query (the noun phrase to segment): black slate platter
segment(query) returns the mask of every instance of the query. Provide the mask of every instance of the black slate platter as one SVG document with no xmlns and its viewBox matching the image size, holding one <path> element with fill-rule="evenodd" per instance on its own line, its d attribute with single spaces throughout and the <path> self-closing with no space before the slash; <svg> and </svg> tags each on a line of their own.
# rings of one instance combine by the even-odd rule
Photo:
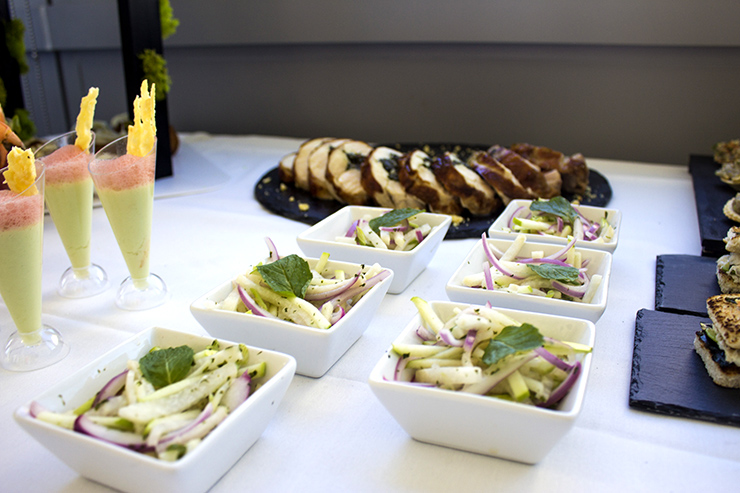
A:
<svg viewBox="0 0 740 493">
<path fill-rule="evenodd" d="M 339 210 L 345 205 L 333 200 L 323 200 L 314 198 L 306 191 L 297 188 L 291 184 L 281 183 L 277 166 L 260 178 L 254 187 L 254 196 L 261 205 L 271 212 L 290 219 L 312 225 Z M 589 175 L 589 191 L 583 198 L 567 194 L 564 196 L 570 200 L 578 199 L 582 205 L 606 206 L 612 197 L 612 189 L 607 179 L 598 172 L 592 169 Z M 445 239 L 477 238 L 490 227 L 501 212 L 501 210 L 487 217 L 464 216 L 462 223 L 451 225 Z M 487 148 L 481 145 L 439 144 L 394 144 L 388 145 L 403 151 L 413 148 L 422 148 L 431 155 L 449 150 L 457 152 L 464 156 L 477 149 Z"/>
<path fill-rule="evenodd" d="M 702 256 L 718 257 L 726 253 L 723 239 L 731 227 L 738 224 L 727 218 L 722 211 L 725 203 L 736 195 L 735 190 L 723 182 L 714 174 L 720 166 L 714 161 L 712 156 L 696 155 L 690 155 L 689 170 L 692 178 L 700 232 L 702 251 Z"/>
<path fill-rule="evenodd" d="M 709 318 L 643 309 L 637 312 L 636 320 L 629 403 L 630 407 L 638 410 L 735 426 L 740 426 L 740 389 L 728 389 L 716 385 L 706 371 L 702 361 L 693 348 L 694 335 L 702 322 L 708 322 Z"/>
<path fill-rule="evenodd" d="M 656 310 L 687 314 L 706 316 L 706 300 L 712 296 L 721 294 L 716 275 L 716 258 L 687 255 L 659 255 L 656 259 L 656 282 L 655 305 Z"/>
</svg>

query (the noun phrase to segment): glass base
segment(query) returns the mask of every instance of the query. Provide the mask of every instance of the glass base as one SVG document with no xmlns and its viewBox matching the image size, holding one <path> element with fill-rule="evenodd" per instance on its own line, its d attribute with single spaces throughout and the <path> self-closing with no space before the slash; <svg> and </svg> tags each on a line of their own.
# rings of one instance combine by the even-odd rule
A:
<svg viewBox="0 0 740 493">
<path fill-rule="evenodd" d="M 68 298 L 83 298 L 96 295 L 106 290 L 108 286 L 108 278 L 106 273 L 99 265 L 93 264 L 85 268 L 77 268 L 70 267 L 64 272 L 60 280 L 58 288 L 58 293 L 62 296 Z"/>
<path fill-rule="evenodd" d="M 40 369 L 54 364 L 66 357 L 69 352 L 70 348 L 62 339 L 58 331 L 44 324 L 41 329 L 34 333 L 21 335 L 17 332 L 11 334 L 0 357 L 0 363 L 3 368 L 12 371 L 30 371 Z"/>
<path fill-rule="evenodd" d="M 167 301 L 169 294 L 167 287 L 163 280 L 155 274 L 151 274 L 145 279 L 139 279 L 135 280 L 130 277 L 126 278 L 121 284 L 116 295 L 116 305 L 120 308 L 133 311 L 138 310 L 146 310 L 161 305 Z"/>
</svg>

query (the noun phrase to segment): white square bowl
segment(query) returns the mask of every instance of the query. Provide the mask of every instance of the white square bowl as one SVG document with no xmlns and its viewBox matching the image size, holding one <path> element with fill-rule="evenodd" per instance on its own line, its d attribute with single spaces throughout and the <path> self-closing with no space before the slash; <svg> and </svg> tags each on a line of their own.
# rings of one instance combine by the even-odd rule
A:
<svg viewBox="0 0 740 493">
<path fill-rule="evenodd" d="M 503 291 L 468 287 L 462 284 L 462 280 L 469 275 L 482 272 L 482 265 L 486 258 L 480 239 L 474 246 L 445 286 L 448 297 L 453 301 L 480 304 L 490 302 L 493 307 L 502 307 L 530 311 L 534 311 L 569 317 L 581 318 L 596 322 L 602 315 L 606 307 L 612 260 L 612 255 L 608 251 L 579 248 L 583 260 L 588 260 L 587 272 L 590 277 L 597 273 L 603 277 L 591 303 L 550 298 L 528 294 L 520 294 Z M 545 256 L 563 249 L 563 245 L 526 241 L 520 253 L 527 256 L 533 251 L 543 251 Z M 506 251 L 514 240 L 488 239 L 488 243 L 502 252 Z"/>
<path fill-rule="evenodd" d="M 191 313 L 211 336 L 262 347 L 292 355 L 297 361 L 297 374 L 317 378 L 323 376 L 336 361 L 355 343 L 368 327 L 371 319 L 388 290 L 394 275 L 391 270 L 391 275 L 374 286 L 336 323 L 327 329 L 321 329 L 304 326 L 287 321 L 268 318 L 251 314 L 216 309 L 212 308 L 212 302 L 222 301 L 233 288 L 232 280 L 225 282 L 204 295 L 190 305 Z M 326 268 L 344 270 L 348 276 L 361 270 L 361 265 L 352 263 L 329 260 Z M 318 260 L 306 257 L 307 262 L 313 268 Z"/>
<path fill-rule="evenodd" d="M 276 411 L 294 376 L 296 364 L 291 356 L 250 346 L 250 361 L 257 363 L 263 361 L 267 363 L 267 372 L 261 386 L 206 437 L 194 450 L 175 462 L 161 460 L 33 418 L 30 414 L 30 402 L 16 410 L 14 416 L 19 425 L 35 439 L 70 467 L 84 477 L 124 492 L 159 491 L 176 491 L 184 493 L 197 493 L 206 491 L 224 475 L 257 440 L 266 428 Z M 187 344 L 197 351 L 205 348 L 213 342 L 213 337 L 205 337 L 154 327 L 140 333 L 84 367 L 74 374 L 53 386 L 33 400 L 52 411 L 61 412 L 78 407 L 101 389 L 108 380 L 124 370 L 129 359 L 139 359 L 153 347 L 173 347 Z M 233 344 L 223 339 L 225 346 Z"/>
<path fill-rule="evenodd" d="M 387 292 L 393 294 L 400 294 L 427 267 L 443 240 L 451 223 L 450 215 L 421 212 L 417 217 L 417 223 L 432 225 L 432 231 L 420 244 L 410 251 L 395 251 L 339 242 L 335 238 L 345 236 L 354 221 L 368 215 L 375 218 L 389 211 L 387 208 L 359 206 L 346 206 L 317 223 L 298 235 L 297 242 L 302 251 L 309 256 L 319 258 L 323 252 L 330 253 L 330 258 L 361 264 L 370 264 L 377 263 L 384 267 L 391 269 L 394 273 L 394 278 Z"/>
<path fill-rule="evenodd" d="M 621 225 L 621 210 L 582 205 L 574 206 L 587 220 L 594 221 L 604 217 L 614 229 L 614 235 L 610 241 L 600 242 L 581 240 L 576 240 L 576 246 L 580 248 L 588 248 L 607 251 L 613 253 L 617 247 Z M 514 217 L 525 217 L 531 212 L 529 207 L 533 200 L 519 200 L 512 200 L 488 229 L 489 238 L 508 239 L 513 240 L 519 233 L 509 231 L 510 220 Z M 527 241 L 546 242 L 565 246 L 569 241 L 565 238 L 551 235 L 525 234 Z"/>
<path fill-rule="evenodd" d="M 372 391 L 397 422 L 410 436 L 418 441 L 531 464 L 539 462 L 573 426 L 581 411 L 590 370 L 592 354 L 587 352 L 583 357 L 581 375 L 568 394 L 555 409 L 547 409 L 496 398 L 430 387 L 417 386 L 393 380 L 399 356 L 391 347 L 382 356 L 370 374 L 368 381 Z M 539 329 L 542 334 L 565 341 L 594 346 L 595 330 L 593 322 L 544 314 L 504 309 L 496 310 L 522 323 L 530 323 Z M 417 314 L 397 338 L 396 343 L 422 343 L 415 331 L 421 322 Z M 431 301 L 432 309 L 439 314 L 443 321 L 452 317 L 454 308 L 466 308 L 468 304 Z"/>
</svg>

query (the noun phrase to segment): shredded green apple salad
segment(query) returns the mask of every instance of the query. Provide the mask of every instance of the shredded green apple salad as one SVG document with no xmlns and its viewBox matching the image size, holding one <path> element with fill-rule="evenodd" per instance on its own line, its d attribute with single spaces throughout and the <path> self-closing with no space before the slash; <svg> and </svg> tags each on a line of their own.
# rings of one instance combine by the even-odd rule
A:
<svg viewBox="0 0 740 493">
<path fill-rule="evenodd" d="M 49 410 L 37 402 L 31 403 L 30 414 L 37 419 L 66 428 L 167 461 L 176 461 L 196 448 L 207 435 L 259 387 L 266 371 L 265 361 L 250 364 L 248 347 L 240 344 L 223 347 L 215 340 L 208 348 L 197 352 L 187 345 L 165 348 L 155 347 L 137 361 L 129 360 L 125 370 L 111 379 L 93 396 L 76 410 L 59 413 Z"/>
<path fill-rule="evenodd" d="M 404 208 L 391 210 L 379 216 L 375 217 L 368 215 L 354 221 L 344 236 L 337 236 L 335 241 L 370 247 L 400 251 L 408 251 L 413 249 L 421 243 L 433 229 L 428 223 L 420 223 L 416 220 L 416 216 L 424 211 L 412 208 Z"/>
<path fill-rule="evenodd" d="M 509 218 L 505 231 L 529 234 L 557 236 L 565 238 L 574 237 L 579 240 L 597 243 L 607 243 L 613 240 L 615 232 L 614 227 L 607 221 L 607 211 L 604 212 L 604 216 L 594 220 L 587 219 L 579 209 L 577 205 L 570 204 L 562 195 L 551 199 L 540 199 L 532 201 L 529 207 L 525 206 L 518 207 Z"/>
<path fill-rule="evenodd" d="M 324 252 L 312 269 L 306 260 L 294 254 L 281 257 L 269 237 L 266 241 L 271 254 L 267 259 L 245 274 L 238 276 L 233 282 L 233 289 L 223 300 L 211 303 L 210 308 L 245 313 L 287 321 L 306 326 L 321 329 L 328 329 L 340 320 L 372 288 L 390 276 L 390 272 L 376 264 L 369 266 L 363 265 L 357 273 L 348 273 L 340 269 L 333 269 L 328 265 L 329 254 Z"/>
<path fill-rule="evenodd" d="M 484 232 L 481 240 L 486 259 L 483 263 L 481 272 L 467 276 L 462 281 L 462 286 L 522 294 L 526 294 L 586 303 L 591 303 L 602 281 L 602 276 L 598 274 L 589 276 L 587 270 L 588 260 L 582 259 L 581 252 L 575 249 L 575 237 L 571 239 L 565 247 L 546 257 L 542 251 L 533 251 L 528 255 L 519 255 L 526 241 L 525 234 L 519 234 L 505 252 L 498 251 L 488 240 Z"/>
<path fill-rule="evenodd" d="M 520 323 L 489 306 L 471 306 L 456 309 L 453 316 L 444 321 L 425 300 L 414 296 L 413 300 L 422 321 L 416 330 L 417 340 L 409 343 L 393 343 L 393 350 L 399 357 L 394 374 L 394 381 L 494 397 L 552 409 L 564 398 L 579 378 L 582 369 L 581 356 L 591 351 L 591 347 L 580 343 L 566 342 L 543 336 L 538 328 L 528 323 Z"/>
</svg>

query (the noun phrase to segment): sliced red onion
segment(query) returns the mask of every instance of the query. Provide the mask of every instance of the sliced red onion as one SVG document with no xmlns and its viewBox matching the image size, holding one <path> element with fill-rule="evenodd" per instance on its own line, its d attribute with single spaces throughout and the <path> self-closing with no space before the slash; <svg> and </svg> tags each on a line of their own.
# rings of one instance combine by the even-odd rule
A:
<svg viewBox="0 0 740 493">
<path fill-rule="evenodd" d="M 157 449 L 162 450 L 166 449 L 167 445 L 180 436 L 190 431 L 211 416 L 214 410 L 213 405 L 209 402 L 198 416 L 189 424 L 162 437 L 157 444 Z"/>
<path fill-rule="evenodd" d="M 423 326 L 421 325 L 417 328 L 416 332 L 417 336 L 423 341 L 434 341 L 436 338 L 435 334 L 430 331 Z"/>
<path fill-rule="evenodd" d="M 273 241 L 268 237 L 265 238 L 265 239 L 269 252 L 270 252 L 269 259 L 268 263 L 270 263 L 280 259 L 280 257 L 276 247 Z"/>
<path fill-rule="evenodd" d="M 516 209 L 515 209 L 511 216 L 509 217 L 508 222 L 507 224 L 508 228 L 513 230 L 513 221 L 517 216 L 517 215 L 521 210 L 525 208 L 524 206 L 520 206 Z"/>
<path fill-rule="evenodd" d="M 137 450 L 147 450 L 148 448 L 141 435 L 135 433 L 114 429 L 95 423 L 85 414 L 82 414 L 75 419 L 74 427 L 74 431 L 82 433 L 109 443 Z"/>
<path fill-rule="evenodd" d="M 40 413 L 49 411 L 48 410 L 48 409 L 36 401 L 32 401 L 30 405 L 29 406 L 29 413 L 31 417 L 36 418 L 37 418 Z"/>
<path fill-rule="evenodd" d="M 124 371 L 110 379 L 102 389 L 97 393 L 93 402 L 92 407 L 94 408 L 104 401 L 113 396 L 117 395 L 124 386 L 126 381 L 126 376 L 129 370 L 124 370 Z"/>
<path fill-rule="evenodd" d="M 514 275 L 514 274 L 506 269 L 499 263 L 498 259 L 491 250 L 487 240 L 485 231 L 482 235 L 482 244 L 484 252 L 489 261 L 502 275 L 516 279 L 524 279 L 524 277 Z"/>
<path fill-rule="evenodd" d="M 576 298 L 582 298 L 585 294 L 587 285 L 586 284 L 579 286 L 572 286 L 566 285 L 558 281 L 552 281 L 552 287 L 557 290 L 569 296 Z"/>
<path fill-rule="evenodd" d="M 240 298 L 245 305 L 253 314 L 270 318 L 277 318 L 259 305 L 246 291 L 241 285 L 237 285 L 238 295 L 239 293 Z"/>
<path fill-rule="evenodd" d="M 538 404 L 538 406 L 547 408 L 552 407 L 561 401 L 568 393 L 575 384 L 580 375 L 582 367 L 580 362 L 577 361 L 572 368 L 565 380 L 555 389 L 544 403 Z"/>
<path fill-rule="evenodd" d="M 570 371 L 573 365 L 571 365 L 559 358 L 543 347 L 539 347 L 534 350 L 538 355 L 554 366 L 564 371 Z"/>
<path fill-rule="evenodd" d="M 477 334 L 477 330 L 473 329 L 470 329 L 467 334 L 463 344 L 463 347 L 466 352 L 471 352 L 473 348 L 473 345 L 476 339 Z"/>
<path fill-rule="evenodd" d="M 359 222 L 359 218 L 358 220 L 353 221 L 350 227 L 347 232 L 346 231 L 345 237 L 350 237 L 350 238 L 355 236 L 357 227 Z"/>
<path fill-rule="evenodd" d="M 251 378 L 248 372 L 245 371 L 240 377 L 234 379 L 222 397 L 221 403 L 226 406 L 229 410 L 231 412 L 249 397 L 251 390 Z"/>
<path fill-rule="evenodd" d="M 445 328 L 439 331 L 438 336 L 443 342 L 449 346 L 458 347 L 463 347 L 463 341 L 455 338 L 452 334 L 450 330 Z"/>
<path fill-rule="evenodd" d="M 424 239 L 425 238 L 423 234 L 420 229 L 416 229 L 415 232 L 416 237 L 418 242 L 421 243 Z"/>
<path fill-rule="evenodd" d="M 545 257 L 545 258 L 550 259 L 558 259 L 566 255 L 568 251 L 572 248 L 576 241 L 576 237 L 574 236 L 568 243 L 564 248 L 550 255 Z"/>
<path fill-rule="evenodd" d="M 562 233 L 564 226 L 564 222 L 562 218 L 558 216 L 556 219 L 557 223 L 557 231 L 558 233 Z"/>
<path fill-rule="evenodd" d="M 367 291 L 391 275 L 389 270 L 384 269 L 365 281 L 346 290 L 341 294 L 331 300 L 332 303 L 337 304 L 352 299 L 358 295 Z"/>
<path fill-rule="evenodd" d="M 307 291 L 304 299 L 308 301 L 323 301 L 335 298 L 340 295 L 353 286 L 360 274 L 357 275 L 335 284 L 329 287 L 313 290 L 310 293 Z"/>
<path fill-rule="evenodd" d="M 490 265 L 488 262 L 484 262 L 483 265 L 483 271 L 484 275 L 485 285 L 484 287 L 488 290 L 493 290 L 494 288 L 494 284 L 491 273 L 490 269 Z"/>
<path fill-rule="evenodd" d="M 337 306 L 332 313 L 332 318 L 331 316 L 330 322 L 332 325 L 336 323 L 344 317 L 346 313 L 345 309 L 341 306 Z"/>
<path fill-rule="evenodd" d="M 395 226 L 381 226 L 379 229 L 382 231 L 386 231 L 390 232 L 399 231 L 403 232 L 408 230 L 408 226 L 404 225 L 397 225 Z"/>
</svg>

